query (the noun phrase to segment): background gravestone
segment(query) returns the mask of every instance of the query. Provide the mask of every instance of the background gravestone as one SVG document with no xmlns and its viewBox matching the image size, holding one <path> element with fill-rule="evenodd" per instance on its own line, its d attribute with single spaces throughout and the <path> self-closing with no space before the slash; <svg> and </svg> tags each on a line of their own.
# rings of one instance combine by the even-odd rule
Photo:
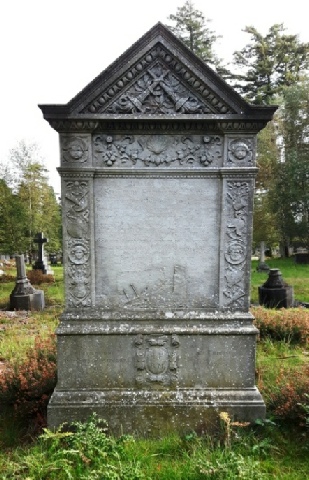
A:
<svg viewBox="0 0 309 480">
<path fill-rule="evenodd" d="M 265 415 L 265 404 L 254 383 L 256 330 L 249 309 L 249 289 L 251 256 L 252 210 L 255 168 L 256 135 L 272 117 L 276 107 L 255 107 L 248 104 L 161 24 L 157 24 L 117 60 L 66 105 L 41 105 L 44 117 L 60 135 L 64 248 L 66 304 L 58 331 L 58 383 L 48 408 L 48 426 L 53 427 L 67 421 L 85 419 L 94 411 L 107 420 L 113 433 L 128 432 L 159 434 L 171 429 L 181 431 L 210 429 L 220 410 L 228 411 L 236 420 L 252 421 Z"/>
<path fill-rule="evenodd" d="M 35 289 L 31 284 L 26 275 L 26 270 L 24 258 L 24 255 L 16 255 L 15 258 L 17 271 L 17 275 L 16 284 L 10 296 L 10 310 L 43 310 L 45 306 L 44 295 L 44 291 Z"/>
</svg>

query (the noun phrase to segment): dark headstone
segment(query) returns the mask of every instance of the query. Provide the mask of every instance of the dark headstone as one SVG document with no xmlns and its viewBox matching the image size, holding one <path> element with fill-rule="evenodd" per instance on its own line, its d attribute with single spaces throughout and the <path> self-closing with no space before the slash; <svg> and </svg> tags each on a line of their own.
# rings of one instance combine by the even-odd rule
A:
<svg viewBox="0 0 309 480">
<path fill-rule="evenodd" d="M 298 264 L 309 264 L 309 252 L 300 252 L 295 254 L 295 263 Z"/>
<path fill-rule="evenodd" d="M 44 243 L 48 243 L 48 239 L 44 237 L 43 232 L 38 232 L 40 233 L 37 233 L 33 241 L 38 244 L 38 258 L 35 263 L 33 267 L 33 269 L 37 270 L 41 270 L 45 275 L 47 272 L 47 266 L 44 261 Z"/>
<path fill-rule="evenodd" d="M 259 304 L 264 306 L 268 308 L 288 308 L 293 307 L 294 301 L 293 287 L 286 284 L 283 280 L 282 275 L 279 269 L 270 269 L 268 279 L 263 285 L 258 288 L 259 292 Z"/>
</svg>

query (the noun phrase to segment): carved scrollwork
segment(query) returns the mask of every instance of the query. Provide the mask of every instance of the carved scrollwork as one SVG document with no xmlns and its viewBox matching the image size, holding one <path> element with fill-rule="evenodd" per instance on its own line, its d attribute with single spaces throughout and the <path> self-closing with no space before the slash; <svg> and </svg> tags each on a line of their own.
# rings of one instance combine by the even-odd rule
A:
<svg viewBox="0 0 309 480">
<path fill-rule="evenodd" d="M 227 184 L 226 215 L 227 220 L 226 227 L 225 270 L 225 283 L 223 292 L 225 301 L 225 306 L 232 309 L 243 308 L 245 300 L 245 265 L 247 254 L 247 250 L 245 240 L 247 236 L 248 223 L 248 206 L 249 182 L 229 181 Z"/>
<path fill-rule="evenodd" d="M 88 181 L 82 180 L 73 180 L 71 181 L 66 181 L 65 187 L 64 206 L 64 223 L 66 228 L 65 243 L 68 261 L 66 270 L 68 290 L 67 295 L 68 301 L 68 305 L 72 307 L 91 306 L 90 291 L 90 269 L 89 260 L 90 256 L 89 223 L 89 188 Z"/>
</svg>

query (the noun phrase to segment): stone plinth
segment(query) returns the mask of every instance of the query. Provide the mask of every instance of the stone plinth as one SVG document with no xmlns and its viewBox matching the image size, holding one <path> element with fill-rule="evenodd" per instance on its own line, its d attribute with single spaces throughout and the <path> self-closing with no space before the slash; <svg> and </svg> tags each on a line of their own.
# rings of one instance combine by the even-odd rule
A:
<svg viewBox="0 0 309 480">
<path fill-rule="evenodd" d="M 66 105 L 41 106 L 45 118 L 60 134 L 64 248 L 63 259 L 65 270 L 65 307 L 58 330 L 58 383 L 48 408 L 49 427 L 56 427 L 63 422 L 85 419 L 94 411 L 107 420 L 113 433 L 162 434 L 167 431 L 210 431 L 218 420 L 218 411 L 225 410 L 236 420 L 252 421 L 265 415 L 265 405 L 255 385 L 255 344 L 257 331 L 249 310 L 253 194 L 254 190 L 256 135 L 272 117 L 276 107 L 255 107 L 249 105 L 210 69 L 188 50 L 163 25 L 158 24 L 147 33 L 120 58 Z"/>
</svg>

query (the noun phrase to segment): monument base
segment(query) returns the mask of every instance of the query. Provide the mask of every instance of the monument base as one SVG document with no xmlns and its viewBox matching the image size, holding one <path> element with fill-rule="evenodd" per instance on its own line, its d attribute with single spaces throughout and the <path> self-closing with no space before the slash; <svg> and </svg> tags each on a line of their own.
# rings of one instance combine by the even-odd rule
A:
<svg viewBox="0 0 309 480">
<path fill-rule="evenodd" d="M 156 314 L 149 312 L 115 312 L 101 311 L 89 312 L 80 310 L 78 314 L 73 311 L 63 315 L 58 331 L 58 383 L 48 407 L 48 428 L 56 428 L 63 423 L 85 420 L 94 412 L 107 421 L 111 432 L 116 435 L 124 433 L 135 433 L 139 435 L 161 435 L 170 431 L 184 433 L 189 431 L 210 432 L 219 424 L 219 411 L 226 411 L 234 421 L 251 422 L 265 417 L 265 404 L 255 385 L 255 347 L 257 330 L 252 323 L 253 317 L 247 313 L 163 312 Z"/>
<path fill-rule="evenodd" d="M 212 433 L 219 428 L 219 412 L 227 412 L 232 420 L 242 422 L 253 422 L 258 419 L 265 418 L 265 405 L 257 388 L 243 390 L 215 389 L 184 389 L 156 391 L 117 390 L 109 391 L 72 391 L 68 392 L 56 390 L 53 395 L 48 408 L 48 424 L 51 429 L 57 428 L 62 424 L 69 424 L 75 421 L 86 421 L 92 413 L 96 413 L 98 417 L 106 420 L 108 424 L 108 431 L 117 436 L 124 434 L 134 434 L 140 436 L 152 436 L 157 437 L 173 432 L 184 434 L 194 431 L 199 434 Z"/>
</svg>

